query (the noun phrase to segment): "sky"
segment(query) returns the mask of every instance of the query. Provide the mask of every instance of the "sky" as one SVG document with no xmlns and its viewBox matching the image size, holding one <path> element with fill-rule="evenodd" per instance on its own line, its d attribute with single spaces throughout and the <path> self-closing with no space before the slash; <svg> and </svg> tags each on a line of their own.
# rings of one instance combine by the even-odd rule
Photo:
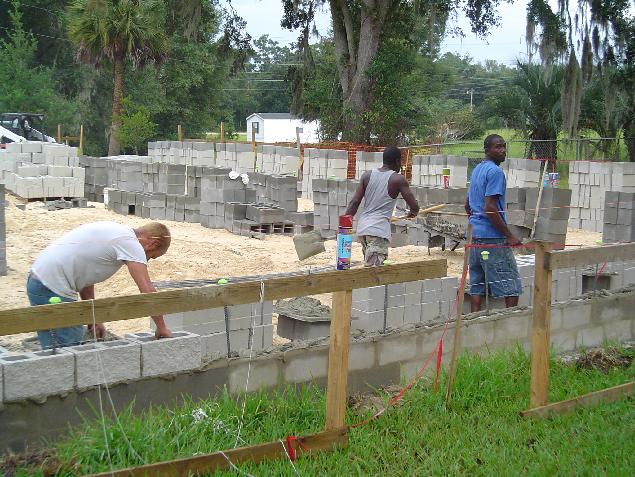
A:
<svg viewBox="0 0 635 477">
<path fill-rule="evenodd" d="M 448 27 L 457 26 L 461 27 L 465 34 L 465 38 L 447 38 L 443 44 L 442 51 L 468 55 L 478 62 L 482 62 L 487 59 L 492 59 L 510 66 L 515 65 L 516 59 L 525 57 L 526 0 L 518 0 L 513 4 L 502 3 L 499 9 L 501 20 L 501 26 L 493 30 L 486 40 L 481 40 L 471 33 L 468 22 L 464 15 L 460 14 L 455 22 L 448 25 Z M 283 13 L 282 2 L 278 0 L 232 0 L 232 4 L 240 16 L 246 20 L 248 32 L 255 38 L 267 34 L 274 40 L 282 44 L 289 44 L 297 39 L 299 32 L 291 32 L 280 27 L 280 23 Z M 320 34 L 327 34 L 330 29 L 330 13 L 327 8 L 316 15 L 316 25 Z"/>
</svg>

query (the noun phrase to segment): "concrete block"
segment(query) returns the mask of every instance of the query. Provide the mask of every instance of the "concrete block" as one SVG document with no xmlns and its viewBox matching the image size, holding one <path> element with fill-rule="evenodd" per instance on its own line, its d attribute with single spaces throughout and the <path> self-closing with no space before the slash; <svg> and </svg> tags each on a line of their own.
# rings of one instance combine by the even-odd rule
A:
<svg viewBox="0 0 635 477">
<path fill-rule="evenodd" d="M 126 380 L 139 379 L 141 375 L 141 347 L 140 343 L 123 340 L 114 340 L 64 348 L 75 356 L 75 387 L 81 388 L 103 384 L 111 384 Z"/>
<path fill-rule="evenodd" d="M 495 336 L 495 321 L 484 321 L 476 320 L 478 321 L 469 322 L 462 332 L 463 340 L 463 347 L 466 349 L 480 348 L 486 345 L 490 345 L 493 343 Z"/>
<path fill-rule="evenodd" d="M 583 302 L 579 304 L 572 304 L 562 307 L 562 329 L 567 330 L 575 329 L 582 326 L 586 326 L 591 323 L 592 315 L 592 306 L 585 306 Z"/>
<path fill-rule="evenodd" d="M 284 361 L 286 365 L 284 371 L 284 380 L 289 383 L 310 381 L 319 378 L 325 378 L 327 374 L 328 360 L 328 349 L 324 348 L 309 354 L 305 349 L 290 350 L 284 353 Z"/>
<path fill-rule="evenodd" d="M 383 338 L 378 344 L 378 363 L 380 367 L 388 364 L 414 359 L 417 355 L 418 349 L 418 336 L 413 334 L 409 335 L 396 335 Z"/>
<path fill-rule="evenodd" d="M 349 371 L 369 369 L 373 368 L 375 365 L 375 344 L 372 342 L 355 342 L 351 344 L 349 352 Z"/>
<path fill-rule="evenodd" d="M 576 342 L 577 346 L 583 346 L 588 347 L 601 345 L 605 339 L 604 326 L 596 326 L 589 328 L 585 328 L 578 330 L 577 334 L 577 338 Z"/>
<path fill-rule="evenodd" d="M 15 401 L 32 398 L 39 398 L 71 391 L 74 385 L 74 355 L 61 349 L 54 351 L 49 349 L 30 353 L 6 355 L 0 356 L 0 363 L 3 367 L 4 395 L 4 401 Z"/>
<path fill-rule="evenodd" d="M 228 379 L 228 384 L 229 392 L 234 394 L 248 392 L 253 392 L 262 389 L 274 388 L 278 383 L 280 364 L 279 360 L 255 359 L 250 362 L 246 359 L 240 365 L 232 366 Z M 249 381 L 247 381 L 247 376 L 249 372 Z M 248 382 L 248 389 L 245 388 Z"/>
<path fill-rule="evenodd" d="M 577 331 L 559 331 L 557 332 L 551 333 L 550 339 L 551 345 L 557 352 L 564 351 L 568 351 L 576 349 L 576 339 Z"/>
<path fill-rule="evenodd" d="M 531 322 L 531 316 L 526 313 L 518 313 L 507 316 L 495 322 L 494 337 L 494 342 L 498 344 L 507 344 L 517 342 L 523 343 L 529 340 L 530 336 Z"/>
<path fill-rule="evenodd" d="M 154 376 L 192 370 L 200 367 L 202 362 L 202 352 L 200 336 L 185 331 L 173 332 L 173 337 L 156 340 L 153 333 L 137 333 L 124 335 L 127 339 L 141 343 L 141 372 L 143 377 Z"/>
<path fill-rule="evenodd" d="M 422 308 L 422 304 L 413 304 L 411 305 L 407 305 L 404 309 L 404 314 L 403 323 L 406 324 L 413 323 L 417 323 L 421 321 Z"/>
<path fill-rule="evenodd" d="M 614 321 L 605 325 L 604 326 L 604 337 L 606 340 L 623 342 L 632 338 L 631 331 L 631 327 L 634 320 L 624 320 Z"/>
<path fill-rule="evenodd" d="M 204 363 L 218 358 L 227 356 L 227 337 L 226 332 L 223 332 L 201 335 L 201 341 L 202 359 Z M 242 330 L 230 331 L 230 353 L 234 353 L 248 348 L 249 340 L 249 329 L 240 329 Z M 256 348 L 254 343 L 254 350 Z"/>
</svg>

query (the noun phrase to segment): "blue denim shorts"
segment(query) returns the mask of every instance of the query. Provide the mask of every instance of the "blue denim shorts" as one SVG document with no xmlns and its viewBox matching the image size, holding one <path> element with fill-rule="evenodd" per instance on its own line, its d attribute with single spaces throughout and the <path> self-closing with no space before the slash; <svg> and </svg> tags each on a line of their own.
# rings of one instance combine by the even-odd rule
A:
<svg viewBox="0 0 635 477">
<path fill-rule="evenodd" d="M 474 239 L 472 244 L 478 246 L 469 249 L 469 267 L 470 295 L 485 295 L 485 282 L 487 273 L 488 291 L 491 296 L 498 297 L 514 297 L 522 295 L 522 286 L 514 255 L 510 247 L 477 247 L 481 245 L 506 245 L 506 239 Z M 490 253 L 487 261 L 483 260 L 481 253 L 484 249 Z"/>
<path fill-rule="evenodd" d="M 47 330 L 40 330 L 36 332 L 42 349 L 49 349 L 55 347 L 63 347 L 76 345 L 81 343 L 85 335 L 85 326 L 77 326 Z M 51 297 L 59 297 L 62 302 L 72 302 L 76 300 L 61 296 L 49 289 L 39 280 L 30 273 L 27 279 L 27 293 L 31 306 L 48 305 Z"/>
</svg>

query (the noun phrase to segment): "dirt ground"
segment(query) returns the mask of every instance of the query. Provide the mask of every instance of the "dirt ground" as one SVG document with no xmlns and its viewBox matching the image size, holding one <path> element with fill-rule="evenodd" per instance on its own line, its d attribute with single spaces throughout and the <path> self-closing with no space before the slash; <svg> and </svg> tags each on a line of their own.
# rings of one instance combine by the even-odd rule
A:
<svg viewBox="0 0 635 477">
<path fill-rule="evenodd" d="M 218 278 L 303 270 L 335 263 L 335 240 L 326 241 L 326 252 L 301 262 L 297 258 L 291 237 L 270 235 L 263 239 L 241 237 L 222 230 L 207 229 L 198 224 L 165 221 L 172 233 L 172 244 L 167 254 L 149 264 L 150 277 L 154 280 L 214 279 Z M 31 265 L 41 250 L 68 230 L 90 221 L 109 220 L 134 227 L 146 223 L 146 219 L 118 215 L 105 209 L 102 203 L 89 203 L 90 207 L 48 211 L 38 202 L 27 203 L 24 211 L 15 206 L 23 203 L 22 199 L 6 194 L 7 252 L 8 274 L 0 278 L 0 310 L 29 306 L 25 288 L 26 277 Z M 454 252 L 435 249 L 428 255 L 427 248 L 407 246 L 390 250 L 390 259 L 397 262 L 445 258 L 448 262 L 448 275 L 460 276 L 463 264 L 463 250 Z M 96 298 L 134 294 L 139 292 L 124 266 L 120 271 L 107 281 L 96 285 Z M 126 333 L 149 329 L 149 317 L 110 323 L 106 326 L 113 333 L 120 336 Z M 568 243 L 592 245 L 601 239 L 601 234 L 583 231 L 571 230 L 568 237 Z M 14 350 L 29 334 L 0 337 L 0 345 Z M 353 243 L 353 261 L 362 261 L 361 245 Z M 300 210 L 312 210 L 312 201 L 300 200 Z M 327 305 L 330 297 L 321 297 Z"/>
</svg>

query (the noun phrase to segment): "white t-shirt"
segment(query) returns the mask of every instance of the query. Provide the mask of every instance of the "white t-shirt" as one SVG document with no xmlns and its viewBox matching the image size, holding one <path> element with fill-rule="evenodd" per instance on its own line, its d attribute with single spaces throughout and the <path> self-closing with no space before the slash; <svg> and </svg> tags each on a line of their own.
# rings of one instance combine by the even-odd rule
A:
<svg viewBox="0 0 635 477">
<path fill-rule="evenodd" d="M 76 299 L 79 291 L 86 287 L 106 280 L 116 273 L 126 261 L 148 264 L 144 250 L 132 228 L 113 222 L 102 221 L 83 225 L 65 234 L 42 251 L 30 269 L 44 285 L 55 293 L 68 298 Z"/>
</svg>

